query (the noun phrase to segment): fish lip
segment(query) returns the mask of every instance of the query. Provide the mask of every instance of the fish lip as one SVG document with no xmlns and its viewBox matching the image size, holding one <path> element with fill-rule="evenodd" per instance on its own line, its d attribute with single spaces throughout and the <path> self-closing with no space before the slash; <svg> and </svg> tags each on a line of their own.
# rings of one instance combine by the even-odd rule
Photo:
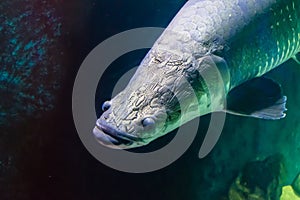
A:
<svg viewBox="0 0 300 200">
<path fill-rule="evenodd" d="M 95 137 L 98 142 L 105 146 L 109 146 L 113 148 L 115 144 L 116 145 L 120 144 L 120 142 L 112 137 L 106 134 L 96 126 L 93 130 L 93 133 Z"/>
<path fill-rule="evenodd" d="M 138 139 L 137 137 L 121 131 L 117 130 L 113 127 L 106 123 L 105 121 L 101 120 L 97 120 L 96 125 L 93 131 L 94 134 L 97 140 L 99 140 L 106 145 L 122 145 L 129 146 L 135 141 L 139 141 L 139 137 Z"/>
</svg>

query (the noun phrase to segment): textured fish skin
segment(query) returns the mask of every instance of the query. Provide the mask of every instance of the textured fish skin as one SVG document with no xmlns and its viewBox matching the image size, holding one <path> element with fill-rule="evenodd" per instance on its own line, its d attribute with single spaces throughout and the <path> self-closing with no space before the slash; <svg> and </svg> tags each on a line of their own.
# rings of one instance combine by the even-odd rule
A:
<svg viewBox="0 0 300 200">
<path fill-rule="evenodd" d="M 230 1 L 214 0 L 192 0 L 187 2 L 168 27 L 167 30 L 171 30 L 174 36 L 163 35 L 159 41 L 157 46 L 164 46 L 165 50 L 170 49 L 177 54 L 189 54 L 189 56 L 205 54 L 217 54 L 225 59 L 230 70 L 231 84 L 231 88 L 247 80 L 261 75 L 276 67 L 290 58 L 300 50 L 300 21 L 300 2 L 293 0 L 234 0 Z"/>
<path fill-rule="evenodd" d="M 168 133 L 191 119 L 211 112 L 224 110 L 222 90 L 227 94 L 233 88 L 250 79 L 263 75 L 295 55 L 300 49 L 300 2 L 292 0 L 190 0 L 180 10 L 143 60 L 127 87 L 119 94 L 111 100 L 111 107 L 98 119 L 95 134 L 100 142 L 105 136 L 99 133 L 101 126 L 106 126 L 123 135 L 128 135 L 138 138 L 135 142 L 126 145 L 120 144 L 119 148 L 128 148 L 145 145 L 157 138 Z M 227 67 L 222 71 L 219 67 L 224 83 L 224 89 L 216 85 L 216 77 L 210 76 L 208 82 L 203 80 L 198 73 L 219 65 Z M 143 127 L 143 119 L 151 117 L 155 122 L 155 126 L 150 129 Z"/>
</svg>

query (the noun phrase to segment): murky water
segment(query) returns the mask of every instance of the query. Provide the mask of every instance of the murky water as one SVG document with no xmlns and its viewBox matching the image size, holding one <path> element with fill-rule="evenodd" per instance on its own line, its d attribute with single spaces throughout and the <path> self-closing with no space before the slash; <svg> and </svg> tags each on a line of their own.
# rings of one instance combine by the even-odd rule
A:
<svg viewBox="0 0 300 200">
<path fill-rule="evenodd" d="M 294 178 L 300 171 L 300 125 L 299 121 L 300 83 L 298 77 L 300 73 L 300 65 L 291 60 L 265 75 L 276 81 L 282 86 L 283 94 L 287 96 L 287 115 L 283 120 L 273 121 L 227 115 L 225 126 L 220 139 L 213 151 L 204 159 L 198 159 L 198 152 L 209 122 L 209 116 L 205 116 L 200 119 L 200 128 L 196 139 L 190 148 L 181 158 L 171 165 L 161 170 L 146 174 L 129 174 L 113 170 L 100 163 L 89 154 L 82 144 L 74 127 L 71 108 L 71 96 L 73 83 L 77 71 L 86 55 L 100 42 L 113 35 L 125 30 L 139 27 L 152 26 L 165 27 L 185 1 L 166 0 L 162 1 L 138 1 L 134 0 L 126 1 L 102 1 L 98 0 L 82 1 L 77 0 L 73 3 L 61 2 L 49 3 L 50 8 L 31 11 L 42 12 L 49 12 L 52 8 L 57 10 L 56 19 L 60 20 L 61 25 L 60 42 L 42 45 L 46 50 L 60 46 L 65 54 L 61 55 L 54 52 L 45 54 L 41 62 L 27 56 L 28 61 L 38 62 L 36 69 L 48 69 L 51 73 L 62 72 L 59 77 L 52 73 L 50 80 L 39 71 L 34 74 L 30 74 L 23 85 L 7 90 L 7 94 L 2 92 L 3 83 L 0 87 L 1 103 L 0 108 L 5 105 L 7 112 L 19 112 L 30 111 L 16 125 L 15 120 L 17 116 L 6 117 L 3 110 L 0 110 L 0 199 L 105 199 L 109 200 L 122 199 L 216 199 L 227 198 L 232 184 L 248 162 L 258 160 L 263 160 L 269 156 L 281 154 L 283 158 L 281 162 L 284 169 L 280 178 L 282 185 L 291 184 Z M 54 81 L 59 80 L 59 87 L 53 89 L 46 89 L 47 103 L 46 108 L 41 104 L 36 105 L 34 100 L 34 110 L 41 114 L 36 118 L 30 117 L 31 110 L 23 105 L 32 105 L 26 100 L 15 101 L 14 97 L 25 97 L 17 93 L 23 88 L 32 87 L 36 88 L 31 95 L 39 95 L 36 78 L 43 79 L 44 85 L 54 87 Z M 9 40 L 14 38 L 13 32 L 4 33 L 0 28 L 1 33 L 5 39 L 0 38 L 2 48 L 0 65 L 0 82 L 6 75 L 6 71 L 20 59 L 24 54 L 13 55 L 13 46 L 9 49 L 6 44 L 13 45 Z M 126 55 L 111 65 L 111 69 L 117 69 L 117 65 L 125 66 L 120 71 L 108 70 L 102 84 L 115 79 L 129 68 L 136 65 L 147 51 L 139 51 Z M 109 98 L 111 86 L 110 84 L 103 93 L 97 95 L 96 102 L 101 102 Z M 150 144 L 154 146 L 161 146 L 172 139 L 172 134 Z M 23 38 L 31 37 L 27 33 L 20 30 L 18 36 L 25 45 Z M 23 14 L 15 13 L 18 9 L 9 11 L 11 16 Z M 49 22 L 51 27 L 55 23 L 52 18 Z M 39 38 L 31 36 L 41 42 L 42 33 Z M 29 95 L 28 91 L 33 90 L 25 90 L 24 95 Z M 1 22 L 8 16 L 2 15 Z M 5 60 L 6 59 L 16 59 L 16 62 Z M 101 113 L 99 104 L 96 112 Z M 30 44 L 30 39 L 26 39 L 26 43 Z M 3 0 L 0 5 L 6 5 Z"/>
</svg>

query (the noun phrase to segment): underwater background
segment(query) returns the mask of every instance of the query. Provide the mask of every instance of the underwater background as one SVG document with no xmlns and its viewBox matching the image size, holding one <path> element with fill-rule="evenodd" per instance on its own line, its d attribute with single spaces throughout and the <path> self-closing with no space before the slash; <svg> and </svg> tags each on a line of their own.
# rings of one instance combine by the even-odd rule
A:
<svg viewBox="0 0 300 200">
<path fill-rule="evenodd" d="M 76 0 L 69 2 L 57 0 L 48 1 L 38 0 L 1 0 L 0 5 L 0 161 L 0 199 L 89 199 L 93 200 L 142 199 L 232 200 L 247 199 L 252 195 L 252 199 L 275 199 L 280 195 L 282 186 L 294 184 L 296 188 L 294 179 L 300 171 L 300 116 L 299 112 L 300 88 L 299 80 L 300 70 L 299 64 L 290 60 L 266 75 L 281 84 L 284 95 L 288 96 L 286 117 L 282 120 L 272 121 L 227 115 L 225 126 L 220 139 L 211 153 L 204 159 L 198 159 L 198 152 L 206 132 L 210 116 L 201 117 L 199 130 L 196 138 L 192 145 L 182 157 L 168 167 L 155 172 L 143 174 L 130 174 L 117 171 L 102 164 L 89 154 L 81 142 L 74 126 L 72 114 L 72 90 L 77 71 L 84 59 L 92 49 L 105 39 L 122 31 L 140 27 L 166 27 L 170 21 L 186 1 L 182 0 L 147 1 L 129 0 L 124 1 L 118 0 L 107 1 L 103 0 Z M 97 114 L 101 114 L 101 103 L 110 98 L 111 91 L 118 78 L 132 66 L 137 66 L 147 51 L 141 50 L 124 55 L 111 65 L 99 85 L 109 84 L 97 94 L 96 105 Z M 151 144 L 149 149 L 161 146 L 172 139 L 173 135 L 171 134 Z M 297 199 L 297 197 L 286 197 L 285 199 Z"/>
</svg>

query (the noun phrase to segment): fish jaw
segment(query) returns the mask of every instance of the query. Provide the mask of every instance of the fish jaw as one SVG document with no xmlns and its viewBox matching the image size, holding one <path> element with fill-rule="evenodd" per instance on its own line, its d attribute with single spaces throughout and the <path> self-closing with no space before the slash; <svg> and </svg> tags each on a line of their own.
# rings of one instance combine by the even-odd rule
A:
<svg viewBox="0 0 300 200">
<path fill-rule="evenodd" d="M 110 148 L 115 149 L 126 149 L 135 147 L 136 146 L 132 146 L 133 142 L 136 141 L 133 136 L 123 132 L 119 131 L 116 129 L 109 126 L 104 122 L 99 122 L 99 120 L 98 120 L 96 125 L 93 130 L 93 133 L 97 141 L 101 144 Z"/>
</svg>

